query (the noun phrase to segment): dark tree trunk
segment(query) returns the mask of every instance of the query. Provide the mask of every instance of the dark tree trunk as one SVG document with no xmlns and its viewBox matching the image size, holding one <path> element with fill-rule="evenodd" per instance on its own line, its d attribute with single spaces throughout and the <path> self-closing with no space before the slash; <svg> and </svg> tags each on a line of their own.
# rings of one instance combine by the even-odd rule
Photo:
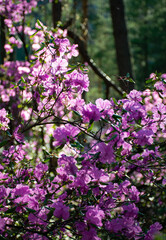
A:
<svg viewBox="0 0 166 240">
<path fill-rule="evenodd" d="M 1 59 L 0 64 L 4 64 L 4 61 L 6 54 L 4 47 L 6 39 L 5 34 L 5 28 L 4 17 L 2 16 L 0 16 L 0 61 Z"/>
<path fill-rule="evenodd" d="M 85 49 L 87 50 L 88 33 L 88 0 L 82 0 L 82 36 L 84 43 Z M 85 101 L 86 101 L 86 92 L 83 92 L 82 96 Z M 84 59 L 83 60 L 84 62 Z"/>
<path fill-rule="evenodd" d="M 111 15 L 113 27 L 113 32 L 115 43 L 117 61 L 119 73 L 120 77 L 124 77 L 128 73 L 129 73 L 131 78 L 132 78 L 132 70 L 130 56 L 128 41 L 127 30 L 125 19 L 124 8 L 123 0 L 109 0 L 110 5 Z M 133 89 L 134 86 L 133 83 L 122 80 L 120 80 L 120 85 L 123 90 L 127 92 L 128 92 Z"/>
<path fill-rule="evenodd" d="M 60 0 L 53 0 L 52 3 L 52 15 L 53 23 L 53 27 L 56 28 L 58 21 L 62 20 L 61 19 L 62 11 L 62 5 Z"/>
<path fill-rule="evenodd" d="M 144 73 L 146 79 L 148 76 L 148 67 L 149 69 L 148 64 L 148 32 L 146 31 L 143 38 L 143 44 L 144 60 L 145 63 L 144 68 Z M 148 9 L 148 5 L 147 0 L 145 0 L 144 3 L 144 14 L 145 18 L 143 22 L 144 26 L 146 26 L 146 29 L 148 29 L 147 24 L 148 24 L 147 21 Z"/>
<path fill-rule="evenodd" d="M 88 0 L 82 0 L 82 9 L 83 13 L 82 24 L 82 36 L 85 42 L 85 46 L 87 47 L 88 33 Z"/>
</svg>

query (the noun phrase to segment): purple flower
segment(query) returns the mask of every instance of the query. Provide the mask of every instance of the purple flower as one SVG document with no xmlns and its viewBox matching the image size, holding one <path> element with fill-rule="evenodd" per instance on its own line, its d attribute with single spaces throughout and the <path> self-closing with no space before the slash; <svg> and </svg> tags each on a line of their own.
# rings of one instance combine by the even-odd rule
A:
<svg viewBox="0 0 166 240">
<path fill-rule="evenodd" d="M 72 73 L 68 74 L 65 75 L 66 80 L 65 81 L 65 85 L 68 87 L 76 88 L 78 93 L 82 93 L 84 91 L 88 91 L 89 83 L 89 79 L 87 74 L 83 74 L 82 72 L 78 72 L 77 70 L 74 70 Z"/>
<path fill-rule="evenodd" d="M 54 213 L 53 213 L 55 217 L 65 219 L 63 220 L 67 220 L 69 217 L 69 207 L 65 205 L 61 202 L 55 202 L 57 203 L 53 203 L 52 206 L 54 209 L 55 207 Z"/>
<path fill-rule="evenodd" d="M 6 188 L 4 186 L 0 186 L 0 200 L 4 198 L 7 194 L 6 192 Z"/>
<path fill-rule="evenodd" d="M 88 231 L 84 231 L 82 234 L 82 240 L 100 240 L 102 239 L 98 237 L 95 229 L 91 227 Z"/>
<path fill-rule="evenodd" d="M 87 209 L 86 216 L 86 220 L 93 224 L 94 224 L 99 227 L 103 226 L 102 221 L 105 216 L 104 211 L 99 208 L 98 206 L 94 207 L 95 206 L 91 206 L 87 207 L 88 211 Z"/>
<path fill-rule="evenodd" d="M 100 111 L 99 110 L 94 104 L 90 103 L 86 105 L 83 107 L 82 113 L 84 122 L 89 122 L 90 120 L 97 121 L 100 119 L 101 115 Z"/>
<path fill-rule="evenodd" d="M 16 130 L 15 128 L 13 135 L 17 142 L 18 141 L 20 143 L 22 143 L 24 140 L 24 136 L 19 132 L 18 132 L 21 126 L 20 124 L 17 128 L 16 126 Z"/>
<path fill-rule="evenodd" d="M 7 117 L 7 113 L 5 109 L 3 108 L 1 109 L 0 110 L 0 130 L 7 130 L 8 128 L 9 119 Z"/>
<path fill-rule="evenodd" d="M 162 181 L 162 185 L 166 185 L 166 179 L 163 179 Z"/>
<path fill-rule="evenodd" d="M 139 210 L 133 202 L 132 204 L 126 205 L 123 206 L 124 213 L 125 217 L 133 217 L 133 218 L 137 217 Z"/>
<path fill-rule="evenodd" d="M 24 185 L 22 184 L 18 184 L 14 190 L 13 189 L 14 197 L 20 196 L 24 196 L 25 194 L 29 194 L 30 192 L 29 186 Z"/>
<path fill-rule="evenodd" d="M 67 60 L 61 58 L 57 58 L 56 60 L 52 62 L 52 67 L 51 72 L 54 76 L 55 75 L 61 74 L 67 71 L 67 68 L 68 64 Z"/>
<path fill-rule="evenodd" d="M 96 100 L 96 105 L 100 112 L 101 111 L 103 112 L 101 113 L 103 117 L 104 117 L 108 115 L 111 117 L 114 113 L 113 107 L 112 109 L 111 106 L 111 102 L 108 100 L 104 100 L 100 98 Z"/>
<path fill-rule="evenodd" d="M 145 118 L 147 114 L 145 110 L 145 107 L 138 102 L 136 102 L 132 100 L 125 99 L 121 101 L 124 103 L 123 107 L 127 112 L 124 116 L 128 118 L 128 122 L 130 120 L 137 120 L 141 118 Z"/>
<path fill-rule="evenodd" d="M 153 240 L 154 239 L 154 235 L 158 233 L 162 228 L 162 225 L 158 222 L 155 223 L 150 226 L 150 229 L 147 233 L 144 239 L 145 240 Z"/>
<path fill-rule="evenodd" d="M 4 219 L 0 217 L 0 230 L 3 230 L 5 226 L 5 220 Z"/>
<path fill-rule="evenodd" d="M 115 162 L 114 150 L 112 146 L 110 144 L 106 145 L 105 143 L 99 143 L 96 148 L 96 151 L 99 152 L 100 152 L 100 156 L 99 158 L 100 162 L 105 163 L 110 163 Z"/>
<path fill-rule="evenodd" d="M 140 193 L 135 186 L 132 186 L 130 190 L 129 191 L 131 200 L 136 201 L 134 202 L 139 202 L 139 197 Z"/>
<path fill-rule="evenodd" d="M 53 138 L 54 137 L 56 141 L 54 141 L 53 145 L 56 146 L 64 144 L 70 141 L 70 139 L 72 139 L 81 131 L 78 128 L 73 126 L 69 124 L 64 125 L 66 126 L 57 127 L 53 134 Z"/>
<path fill-rule="evenodd" d="M 147 145 L 151 145 L 153 142 L 153 138 L 154 134 L 152 130 L 148 129 L 144 128 L 146 129 L 142 129 L 140 130 L 134 134 L 136 138 L 135 143 L 137 143 L 139 145 L 143 146 L 147 144 Z"/>
<path fill-rule="evenodd" d="M 34 171 L 34 174 L 37 179 L 40 180 L 45 173 L 48 169 L 48 166 L 45 164 L 39 163 L 36 167 Z"/>
<path fill-rule="evenodd" d="M 40 210 L 41 211 L 34 213 L 36 214 L 31 213 L 29 214 L 28 219 L 29 220 L 31 224 L 38 224 L 46 226 L 48 224 L 46 223 L 47 217 L 47 213 L 49 212 L 48 208 L 47 210 L 44 209 Z"/>
<path fill-rule="evenodd" d="M 166 92 L 166 88 L 165 84 L 161 81 L 157 81 L 154 85 L 154 87 L 158 90 L 164 91 L 162 92 L 165 93 Z"/>
<path fill-rule="evenodd" d="M 76 161 L 73 157 L 69 156 L 62 155 L 58 160 L 58 165 L 59 167 L 57 169 L 57 173 L 58 173 L 62 176 L 76 175 L 77 169 L 76 165 Z"/>
<path fill-rule="evenodd" d="M 88 186 L 88 182 L 89 183 L 91 182 L 91 178 L 88 173 L 84 170 L 79 170 L 77 173 L 76 179 L 75 177 L 73 184 L 71 185 L 75 188 L 78 188 L 79 187 L 81 192 L 83 193 L 87 192 L 88 188 L 87 184 Z"/>
<path fill-rule="evenodd" d="M 131 100 L 134 100 L 136 102 L 141 102 L 142 101 L 142 97 L 140 96 L 142 96 L 142 92 L 136 90 L 132 90 L 128 95 L 127 97 Z"/>
<path fill-rule="evenodd" d="M 115 218 L 117 219 L 112 219 L 111 221 L 107 221 L 105 225 L 105 228 L 111 232 L 113 232 L 117 233 L 117 232 L 122 230 L 123 228 L 123 219 L 119 218 Z"/>
<path fill-rule="evenodd" d="M 107 182 L 109 181 L 109 177 L 107 173 L 103 170 L 101 169 L 96 168 L 98 167 L 93 167 L 92 169 L 88 171 L 89 175 L 93 178 L 94 181 Z"/>
<path fill-rule="evenodd" d="M 70 45 L 70 43 L 68 39 L 66 38 L 62 39 L 58 38 L 55 39 L 55 44 L 59 46 L 59 49 L 58 49 L 61 54 L 63 55 L 67 50 L 67 49 Z"/>
</svg>

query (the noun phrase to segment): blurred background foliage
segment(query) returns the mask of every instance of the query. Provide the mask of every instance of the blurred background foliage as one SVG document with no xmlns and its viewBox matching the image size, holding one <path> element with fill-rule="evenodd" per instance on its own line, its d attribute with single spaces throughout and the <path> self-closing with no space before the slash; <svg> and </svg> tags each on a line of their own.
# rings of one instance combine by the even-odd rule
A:
<svg viewBox="0 0 166 240">
<path fill-rule="evenodd" d="M 124 20 L 128 31 L 127 39 L 129 44 L 129 48 L 132 68 L 132 76 L 135 82 L 135 87 L 140 90 L 145 89 L 145 81 L 151 72 L 166 72 L 166 0 L 141 0 L 137 1 L 125 0 L 94 0 L 44 0 L 42 1 L 38 1 L 38 7 L 34 9 L 32 14 L 28 15 L 26 19 L 29 26 L 34 27 L 37 19 L 41 20 L 46 25 L 50 27 L 55 27 L 55 17 L 53 21 L 53 15 L 56 15 L 55 7 L 60 4 L 59 10 L 61 13 L 58 20 L 61 27 L 65 26 L 84 41 L 86 49 L 90 58 L 96 63 L 97 68 L 99 68 L 105 73 L 114 81 L 116 85 L 119 85 L 119 74 L 117 62 L 114 34 L 110 7 L 113 2 L 118 1 L 123 3 L 125 18 Z M 86 95 L 86 100 L 89 101 L 94 102 L 96 98 L 120 97 L 119 95 L 114 89 L 110 87 L 89 67 L 90 90 Z M 24 49 L 15 51 L 12 57 L 21 61 L 24 57 Z M 85 61 L 81 56 L 77 61 L 83 62 Z M 53 3 L 54 5 L 54 12 L 53 9 Z"/>
</svg>

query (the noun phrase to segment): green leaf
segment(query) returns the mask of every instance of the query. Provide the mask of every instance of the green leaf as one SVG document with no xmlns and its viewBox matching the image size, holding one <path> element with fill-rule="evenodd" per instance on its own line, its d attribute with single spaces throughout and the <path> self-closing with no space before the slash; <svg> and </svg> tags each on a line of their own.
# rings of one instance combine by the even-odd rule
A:
<svg viewBox="0 0 166 240">
<path fill-rule="evenodd" d="M 102 185 L 109 185 L 109 183 L 103 182 L 98 182 Z"/>
<path fill-rule="evenodd" d="M 147 84 L 157 81 L 156 80 L 151 78 L 147 80 L 146 83 Z"/>
<path fill-rule="evenodd" d="M 118 135 L 116 134 L 112 136 L 109 140 L 110 141 L 114 140 Z"/>
<path fill-rule="evenodd" d="M 74 110 L 73 111 L 77 116 L 81 117 L 80 113 Z"/>
<path fill-rule="evenodd" d="M 9 209 L 4 213 L 7 214 L 15 212 L 16 208 L 17 207 L 14 207 Z"/>
<path fill-rule="evenodd" d="M 126 92 L 125 92 L 122 97 L 125 98 L 126 98 L 127 94 Z"/>
<path fill-rule="evenodd" d="M 84 159 L 84 157 L 79 157 L 75 159 L 78 161 L 76 162 L 81 163 Z"/>
<path fill-rule="evenodd" d="M 113 101 L 115 105 L 119 105 L 118 104 L 115 98 L 112 98 Z"/>
<path fill-rule="evenodd" d="M 29 180 L 29 176 L 26 176 L 24 180 L 24 182 L 27 182 Z"/>
<path fill-rule="evenodd" d="M 76 69 L 72 68 L 74 69 L 70 69 L 65 73 L 67 74 L 71 73 Z"/>
<path fill-rule="evenodd" d="M 132 78 L 128 78 L 127 80 L 132 83 L 136 83 L 135 82 Z"/>
<path fill-rule="evenodd" d="M 114 113 L 112 117 L 117 120 L 123 118 L 119 115 L 115 114 Z"/>
<path fill-rule="evenodd" d="M 27 211 L 31 213 L 35 213 L 36 211 L 36 210 L 26 207 Z"/>
<path fill-rule="evenodd" d="M 47 219 L 50 220 L 53 215 L 54 209 L 51 209 L 49 213 L 47 215 Z"/>
<path fill-rule="evenodd" d="M 101 120 L 107 123 L 110 123 L 110 121 L 108 121 L 108 120 L 101 117 Z"/>
<path fill-rule="evenodd" d="M 93 128 L 94 124 L 94 122 L 92 122 L 92 123 L 88 129 L 87 128 L 87 132 L 91 132 Z"/>
<path fill-rule="evenodd" d="M 38 30 L 29 37 L 32 38 L 41 30 L 38 28 L 35 29 Z"/>
<path fill-rule="evenodd" d="M 18 83 L 19 86 L 21 84 L 21 80 L 19 80 Z"/>
<path fill-rule="evenodd" d="M 84 146 L 80 143 L 77 141 L 73 142 L 75 143 L 71 143 L 72 148 L 73 147 L 76 147 L 77 149 L 84 148 Z"/>
<path fill-rule="evenodd" d="M 37 23 L 43 30 L 43 25 L 40 20 L 37 19 Z"/>
<path fill-rule="evenodd" d="M 90 154 L 92 157 L 92 159 L 98 159 L 100 156 L 101 152 L 98 152 L 94 154 Z"/>
<path fill-rule="evenodd" d="M 25 86 L 19 86 L 19 88 L 21 91 L 25 90 Z"/>
<path fill-rule="evenodd" d="M 0 148 L 4 146 L 8 143 L 8 140 L 5 140 L 0 143 Z"/>
<path fill-rule="evenodd" d="M 23 79 L 25 78 L 21 76 L 21 81 L 24 83 L 26 83 L 25 79 Z"/>
<path fill-rule="evenodd" d="M 108 143 L 113 140 L 119 135 L 116 134 L 114 135 L 110 138 L 110 139 L 105 141 L 105 143 Z"/>
<path fill-rule="evenodd" d="M 9 137 L 11 137 L 12 136 L 8 130 L 6 132 Z"/>
<path fill-rule="evenodd" d="M 88 190 L 87 195 L 88 198 L 91 197 L 92 193 L 92 190 Z"/>
</svg>

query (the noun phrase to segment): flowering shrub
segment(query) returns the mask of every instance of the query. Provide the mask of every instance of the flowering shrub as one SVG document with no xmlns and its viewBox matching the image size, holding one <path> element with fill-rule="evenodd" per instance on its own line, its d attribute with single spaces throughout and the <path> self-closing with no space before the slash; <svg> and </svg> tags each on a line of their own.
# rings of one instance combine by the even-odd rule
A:
<svg viewBox="0 0 166 240">
<path fill-rule="evenodd" d="M 140 239 L 151 240 L 163 227 L 164 217 L 159 214 L 166 199 L 164 191 L 166 179 L 165 164 L 166 112 L 166 75 L 157 76 L 156 74 L 151 75 L 147 83 L 153 82 L 152 87 L 142 92 L 135 90 L 131 91 L 126 97 L 118 101 L 114 99 L 107 100 L 97 99 L 95 104 L 90 103 L 86 104 L 82 98 L 83 91 L 88 91 L 89 82 L 86 68 L 81 65 L 69 65 L 70 59 L 78 55 L 76 45 L 71 45 L 66 36 L 66 32 L 59 29 L 55 32 L 49 31 L 39 20 L 35 30 L 24 28 L 25 34 L 31 36 L 33 54 L 29 56 L 29 61 L 22 62 L 16 61 L 6 61 L 1 68 L 2 75 L 0 89 L 1 94 L 0 111 L 0 145 L 1 149 L 0 172 L 0 239 L 68 239 L 108 239 Z M 17 31 L 18 25 L 14 26 L 14 22 L 22 20 L 22 12 L 28 13 L 32 7 L 25 8 L 27 12 L 24 12 L 25 6 L 34 6 L 36 1 L 19 1 L 15 4 L 11 1 L 1 1 L 2 6 L 1 13 L 6 18 L 6 22 L 12 36 Z M 15 8 L 18 14 L 12 14 Z"/>
</svg>

